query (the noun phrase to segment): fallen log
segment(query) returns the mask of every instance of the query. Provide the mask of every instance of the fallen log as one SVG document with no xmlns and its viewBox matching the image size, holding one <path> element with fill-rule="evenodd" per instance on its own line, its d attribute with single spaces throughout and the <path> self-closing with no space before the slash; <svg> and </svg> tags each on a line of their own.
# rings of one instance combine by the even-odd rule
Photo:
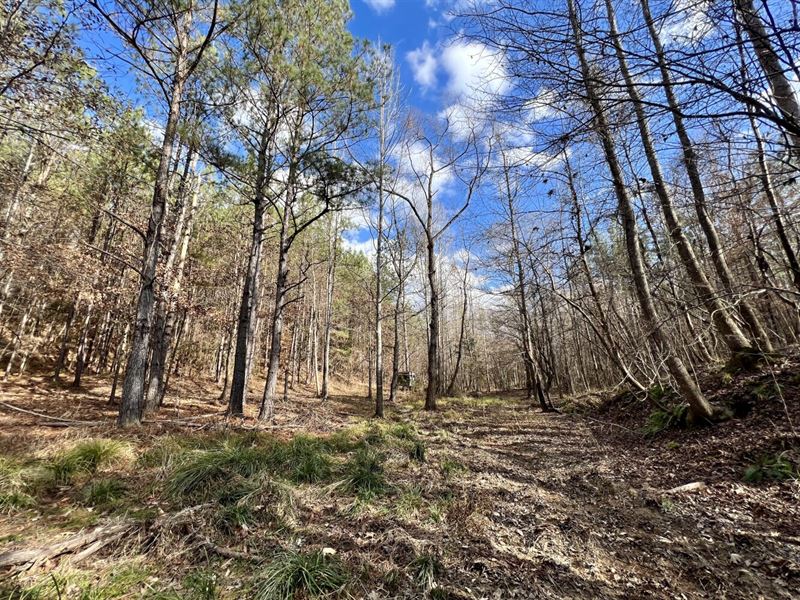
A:
<svg viewBox="0 0 800 600">
<path fill-rule="evenodd" d="M 50 545 L 37 548 L 14 550 L 0 554 L 0 568 L 17 567 L 18 570 L 25 570 L 34 566 L 38 563 L 55 558 L 64 554 L 76 552 L 87 546 L 90 547 L 78 554 L 77 559 L 81 560 L 98 551 L 99 549 L 123 535 L 134 526 L 129 523 L 117 523 L 98 527 L 91 531 L 79 533 L 59 542 L 54 543 Z"/>
</svg>

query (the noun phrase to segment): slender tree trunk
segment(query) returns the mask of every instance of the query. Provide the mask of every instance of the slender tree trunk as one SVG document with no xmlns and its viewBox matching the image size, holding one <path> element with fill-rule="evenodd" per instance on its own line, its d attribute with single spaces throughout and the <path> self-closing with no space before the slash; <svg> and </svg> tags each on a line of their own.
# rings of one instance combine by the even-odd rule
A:
<svg viewBox="0 0 800 600">
<path fill-rule="evenodd" d="M 595 125 L 611 175 L 625 237 L 625 244 L 632 272 L 636 292 L 644 320 L 654 344 L 666 354 L 666 364 L 683 397 L 688 403 L 693 417 L 699 419 L 709 419 L 712 415 L 712 407 L 706 399 L 682 362 L 670 347 L 654 305 L 649 285 L 645 275 L 644 264 L 636 228 L 636 217 L 625 184 L 602 103 L 595 89 L 596 78 L 592 73 L 583 45 L 581 28 L 575 8 L 574 0 L 567 0 L 570 22 L 572 28 L 577 57 L 579 61 L 581 73 L 589 102 L 594 114 Z"/>
<path fill-rule="evenodd" d="M 181 289 L 194 213 L 199 195 L 199 181 L 196 187 L 190 180 L 193 176 L 197 160 L 195 149 L 191 146 L 187 152 L 186 160 L 178 192 L 178 214 L 164 270 L 164 292 L 156 305 L 155 318 L 156 325 L 153 339 L 150 366 L 148 372 L 148 386 L 145 399 L 145 413 L 154 413 L 159 407 L 165 392 L 164 381 L 164 373 L 173 336 L 176 304 Z"/>
<path fill-rule="evenodd" d="M 653 42 L 661 76 L 661 82 L 673 120 L 674 126 L 680 142 L 684 165 L 688 176 L 699 223 L 709 247 L 713 264 L 725 291 L 730 295 L 734 294 L 735 281 L 726 259 L 716 228 L 709 214 L 704 188 L 700 174 L 695 150 L 684 123 L 680 105 L 674 92 L 670 73 L 661 40 L 650 12 L 649 0 L 640 0 L 648 31 Z M 760 349 L 764 351 L 772 351 L 771 341 L 755 310 L 744 297 L 738 300 L 739 311 Z"/>
<path fill-rule="evenodd" d="M 644 151 L 651 173 L 656 195 L 660 203 L 670 236 L 677 248 L 679 256 L 701 301 L 709 312 L 717 329 L 731 352 L 735 354 L 749 349 L 750 343 L 730 314 L 709 281 L 679 221 L 662 172 L 645 114 L 640 94 L 629 71 L 622 41 L 617 29 L 615 12 L 610 0 L 605 0 L 606 11 L 610 27 L 611 36 L 622 75 L 625 82 L 627 94 L 633 106 Z"/>
<path fill-rule="evenodd" d="M 426 229 L 427 272 L 429 293 L 429 324 L 427 370 L 428 380 L 425 399 L 424 409 L 431 412 L 436 410 L 436 399 L 440 386 L 439 337 L 440 315 L 437 273 L 434 239 L 431 233 L 432 229 L 432 208 L 429 202 L 428 225 Z"/>
<path fill-rule="evenodd" d="M 174 75 L 168 114 L 157 168 L 152 204 L 144 244 L 143 260 L 140 275 L 140 289 L 137 301 L 136 316 L 130 351 L 127 362 L 118 421 L 119 425 L 124 427 L 140 425 L 144 406 L 145 381 L 155 296 L 156 273 L 160 251 L 162 227 L 166 209 L 170 162 L 174 152 L 174 147 L 180 115 L 181 104 L 185 82 L 186 56 L 181 54 L 177 62 Z"/>
<path fill-rule="evenodd" d="M 289 233 L 290 217 L 294 200 L 294 176 L 291 171 L 288 178 L 289 188 L 283 210 L 279 243 L 279 250 L 275 291 L 275 302 L 273 311 L 266 379 L 258 420 L 267 420 L 272 418 L 274 411 L 274 397 L 280 366 L 282 334 L 283 326 L 283 312 L 285 307 L 289 273 L 288 260 L 288 253 L 291 242 Z"/>
<path fill-rule="evenodd" d="M 70 307 L 64 327 L 61 345 L 54 370 L 53 380 L 59 381 L 61 371 L 64 367 L 69 347 L 69 336 L 71 327 L 75 314 L 75 302 Z"/>
<path fill-rule="evenodd" d="M 327 401 L 329 396 L 330 370 L 330 347 L 333 313 L 333 299 L 335 279 L 336 261 L 336 257 L 338 249 L 338 239 L 339 235 L 338 226 L 338 216 L 333 216 L 330 221 L 329 244 L 329 254 L 327 270 L 326 289 L 326 305 L 325 324 L 323 336 L 322 371 L 322 382 L 321 397 L 323 401 Z"/>
<path fill-rule="evenodd" d="M 268 139 L 268 128 L 265 124 L 261 137 L 258 160 L 258 170 L 254 203 L 254 215 L 248 263 L 245 273 L 236 331 L 236 341 L 234 355 L 234 362 L 228 411 L 231 416 L 243 417 L 249 377 L 249 360 L 254 342 L 256 319 L 259 300 L 259 281 L 266 206 L 265 187 L 267 183 L 266 179 Z"/>
<path fill-rule="evenodd" d="M 773 48 L 762 21 L 754 5 L 752 0 L 734 0 L 745 30 L 755 51 L 756 56 L 769 82 L 773 100 L 782 113 L 782 117 L 800 127 L 800 104 L 791 83 L 786 75 L 789 66 L 784 67 L 778 55 Z M 791 154 L 796 157 L 800 151 L 800 135 L 789 131 L 788 136 L 791 141 Z"/>
<path fill-rule="evenodd" d="M 382 326 L 382 312 L 383 240 L 384 212 L 384 168 L 386 164 L 386 140 L 385 136 L 386 120 L 386 109 L 387 96 L 382 96 L 381 101 L 379 123 L 379 162 L 378 203 L 378 215 L 376 249 L 375 315 L 375 374 L 376 384 L 375 407 L 375 417 L 384 418 L 384 376 Z"/>
<path fill-rule="evenodd" d="M 469 299 L 468 290 L 469 258 L 467 258 L 464 268 L 462 307 L 460 325 L 458 344 L 455 364 L 451 378 L 445 394 L 449 397 L 453 395 L 455 386 L 459 373 L 462 361 L 463 349 L 465 334 Z"/>
<path fill-rule="evenodd" d="M 764 145 L 757 123 L 751 112 L 749 112 L 749 118 L 756 142 L 760 179 L 764 193 L 768 201 L 781 247 L 786 257 L 790 270 L 793 283 L 797 290 L 800 291 L 800 262 L 789 238 L 786 225 L 778 201 L 766 157 Z"/>
</svg>

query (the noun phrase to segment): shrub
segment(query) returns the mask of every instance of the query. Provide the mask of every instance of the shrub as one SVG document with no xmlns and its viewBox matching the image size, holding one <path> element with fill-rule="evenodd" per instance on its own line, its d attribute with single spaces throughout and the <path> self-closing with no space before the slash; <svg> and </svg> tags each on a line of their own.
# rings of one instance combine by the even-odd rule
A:
<svg viewBox="0 0 800 600">
<path fill-rule="evenodd" d="M 779 480 L 796 479 L 800 475 L 795 467 L 786 457 L 786 452 L 773 455 L 767 455 L 760 457 L 758 461 L 747 468 L 743 476 L 743 480 L 749 483 L 757 483 L 767 480 Z"/>
<path fill-rule="evenodd" d="M 648 437 L 652 437 L 669 428 L 683 426 L 686 422 L 688 414 L 688 404 L 679 404 L 667 410 L 656 410 L 649 414 L 647 425 L 643 429 L 643 433 Z"/>
<path fill-rule="evenodd" d="M 264 570 L 252 597 L 256 600 L 290 600 L 297 597 L 310 598 L 318 598 L 332 595 L 342 590 L 349 580 L 348 574 L 338 559 L 321 551 L 308 552 L 288 551 L 277 555 Z"/>
</svg>

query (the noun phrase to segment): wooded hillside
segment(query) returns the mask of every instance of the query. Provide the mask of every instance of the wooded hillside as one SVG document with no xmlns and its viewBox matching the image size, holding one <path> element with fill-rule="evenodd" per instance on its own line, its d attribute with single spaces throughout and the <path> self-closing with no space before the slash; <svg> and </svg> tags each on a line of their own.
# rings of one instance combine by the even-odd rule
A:
<svg viewBox="0 0 800 600">
<path fill-rule="evenodd" d="M 767 0 L 444 0 L 437 2 L 306 0 L 3 0 L 0 16 L 0 420 L 0 508 L 9 533 L 0 539 L 0 567 L 15 578 L 6 597 L 172 597 L 419 597 L 789 597 L 800 581 L 792 519 L 797 518 L 800 303 L 800 30 L 796 3 Z M 99 570 L 82 579 L 61 568 L 97 553 L 113 572 L 117 560 L 133 560 L 138 574 L 120 595 L 84 595 L 112 584 Z M 412 50 L 382 40 L 408 33 L 399 12 L 417 10 L 441 38 Z M 616 512 L 627 514 L 621 530 L 638 542 L 607 538 Z M 177 550 L 180 575 L 166 575 L 172 543 Z M 386 22 L 367 37 L 370 9 Z M 71 530 L 75 538 L 46 536 L 49 527 Z M 201 584 L 186 583 L 204 559 Z M 657 550 L 663 537 L 682 549 Z M 30 528 L 31 515 L 49 525 Z"/>
</svg>

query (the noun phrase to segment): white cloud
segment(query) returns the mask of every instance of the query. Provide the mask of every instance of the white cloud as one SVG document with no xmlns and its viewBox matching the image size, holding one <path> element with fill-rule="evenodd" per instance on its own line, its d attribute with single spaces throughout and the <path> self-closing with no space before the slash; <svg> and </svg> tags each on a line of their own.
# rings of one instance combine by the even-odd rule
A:
<svg viewBox="0 0 800 600">
<path fill-rule="evenodd" d="M 363 0 L 367 5 L 379 14 L 389 10 L 393 8 L 395 4 L 395 0 Z"/>
<path fill-rule="evenodd" d="M 485 123 L 497 96 L 507 91 L 511 84 L 504 60 L 501 54 L 478 43 L 453 42 L 446 46 L 442 53 L 441 64 L 448 77 L 445 91 L 452 103 L 439 113 L 439 117 L 448 119 L 457 138 L 465 138 L 473 131 L 481 129 Z"/>
<path fill-rule="evenodd" d="M 436 76 L 437 62 L 432 49 L 426 40 L 421 47 L 407 53 L 406 58 L 410 65 L 416 82 L 424 88 L 431 88 L 435 86 L 437 82 Z"/>
<path fill-rule="evenodd" d="M 662 30 L 662 35 L 667 43 L 682 44 L 689 44 L 701 40 L 713 30 L 715 26 L 708 13 L 711 4 L 703 0 L 678 0 L 672 13 L 667 19 Z"/>
<path fill-rule="evenodd" d="M 501 54 L 479 43 L 471 43 L 455 42 L 447 45 L 442 52 L 441 64 L 448 75 L 447 92 L 455 97 L 474 96 L 482 96 L 501 93 L 509 88 L 509 77 Z"/>
<path fill-rule="evenodd" d="M 342 236 L 341 242 L 344 249 L 351 252 L 364 254 L 371 261 L 373 261 L 376 254 L 375 242 L 371 237 L 363 240 L 359 240 L 358 237 L 353 235 L 348 232 L 344 232 Z"/>
</svg>

